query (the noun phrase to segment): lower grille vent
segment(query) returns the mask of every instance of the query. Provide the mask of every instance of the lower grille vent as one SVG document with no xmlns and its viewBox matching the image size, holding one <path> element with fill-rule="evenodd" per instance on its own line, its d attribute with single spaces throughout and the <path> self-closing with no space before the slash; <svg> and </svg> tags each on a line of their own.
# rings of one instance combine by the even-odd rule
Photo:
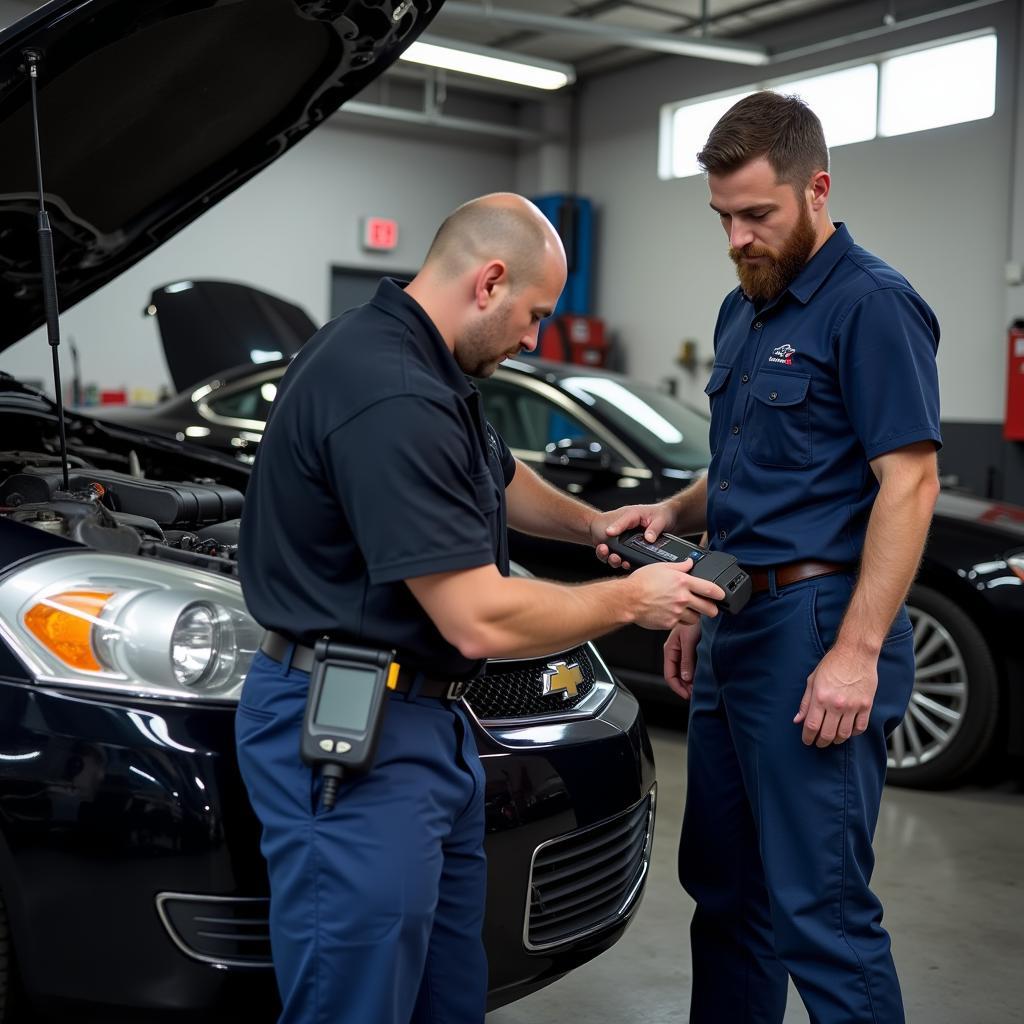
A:
<svg viewBox="0 0 1024 1024">
<path fill-rule="evenodd" d="M 543 845 L 536 851 L 531 873 L 530 898 L 527 919 L 527 947 L 533 949 L 543 949 L 572 941 L 616 923 L 630 911 L 641 889 L 649 861 L 653 826 L 653 805 L 650 796 L 629 811 L 598 825 L 572 833 Z"/>
<path fill-rule="evenodd" d="M 271 966 L 268 898 L 218 897 L 163 892 L 157 898 L 158 913 L 171 938 L 180 949 L 192 958 L 208 962 L 238 966 Z"/>
</svg>

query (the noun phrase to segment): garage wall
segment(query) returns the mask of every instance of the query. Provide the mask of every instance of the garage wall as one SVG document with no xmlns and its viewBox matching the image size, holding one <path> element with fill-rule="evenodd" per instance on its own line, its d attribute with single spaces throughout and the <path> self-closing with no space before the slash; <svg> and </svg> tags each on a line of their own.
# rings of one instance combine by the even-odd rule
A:
<svg viewBox="0 0 1024 1024">
<path fill-rule="evenodd" d="M 214 277 L 250 283 L 299 303 L 320 323 L 328 317 L 331 265 L 380 269 L 418 267 L 442 218 L 458 204 L 483 192 L 514 188 L 517 168 L 514 146 L 482 138 L 432 140 L 421 133 L 415 138 L 328 123 L 149 257 L 62 316 L 62 365 L 65 381 L 70 380 L 71 366 L 67 342 L 73 337 L 81 355 L 83 381 L 108 386 L 159 388 L 169 381 L 154 321 L 141 315 L 153 287 L 191 277 Z M 50 391 L 50 354 L 42 329 L 0 354 L 0 370 L 41 381 Z M 369 214 L 396 218 L 401 226 L 398 250 L 386 255 L 362 253 L 358 245 L 359 218 Z M 0 26 L 23 15 L 33 6 L 0 2 Z M 144 169 L 128 167 L 125 173 L 144 173 Z"/>
<path fill-rule="evenodd" d="M 482 192 L 513 187 L 515 155 L 452 144 L 434 144 L 326 126 L 313 134 L 288 154 L 122 276 L 62 315 L 62 340 L 73 338 L 81 354 L 83 380 L 113 386 L 158 388 L 169 381 L 154 321 L 141 315 L 153 287 L 191 277 L 213 277 L 250 283 L 299 303 L 318 323 L 327 319 L 331 265 L 408 269 L 418 266 L 442 218 L 456 205 Z M 0 355 L 0 369 L 49 383 L 49 349 L 40 330 Z M 386 255 L 362 253 L 358 245 L 359 218 L 366 214 L 394 217 L 401 224 L 398 250 Z M 68 353 L 64 345 L 65 380 L 71 374 Z"/>
<path fill-rule="evenodd" d="M 1013 218 L 1015 176 L 1024 172 L 1015 135 L 1018 120 L 1020 26 L 1017 3 L 1007 2 L 793 63 L 771 66 L 770 77 L 796 74 L 983 27 L 994 26 L 1000 35 L 996 114 L 989 120 L 836 148 L 833 154 L 833 219 L 847 222 L 856 240 L 900 268 L 937 311 L 944 331 L 939 357 L 946 436 L 959 441 L 961 426 L 971 434 L 969 443 L 950 445 L 974 457 L 948 459 L 943 468 L 977 487 L 1024 501 L 1024 477 L 1000 437 L 1005 381 L 1005 334 L 1009 310 L 1024 316 L 1024 288 L 1007 289 L 1004 266 L 1011 252 L 1024 253 L 1024 212 Z M 630 373 L 654 383 L 675 376 L 681 397 L 701 404 L 719 299 L 736 284 L 723 233 L 708 206 L 707 184 L 699 177 L 670 181 L 657 179 L 658 113 L 663 103 L 741 87 L 759 79 L 761 72 L 738 66 L 671 57 L 588 82 L 580 98 L 580 142 L 577 189 L 595 200 L 599 209 L 598 311 L 616 332 Z M 673 362 L 683 339 L 697 340 L 701 365 L 692 376 Z"/>
</svg>

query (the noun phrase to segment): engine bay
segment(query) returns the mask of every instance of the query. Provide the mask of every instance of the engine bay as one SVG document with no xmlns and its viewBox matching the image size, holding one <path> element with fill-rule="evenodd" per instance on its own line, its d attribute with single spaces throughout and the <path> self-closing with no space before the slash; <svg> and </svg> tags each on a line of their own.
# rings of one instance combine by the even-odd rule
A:
<svg viewBox="0 0 1024 1024">
<path fill-rule="evenodd" d="M 236 463 L 166 438 L 157 438 L 73 413 L 67 417 L 68 487 L 64 488 L 55 415 L 49 400 L 6 379 L 0 391 L 0 435 L 5 449 L 0 451 L 0 517 L 54 534 L 102 552 L 156 557 L 234 575 L 246 469 Z M 8 397 L 16 398 L 14 409 L 3 408 Z"/>
</svg>

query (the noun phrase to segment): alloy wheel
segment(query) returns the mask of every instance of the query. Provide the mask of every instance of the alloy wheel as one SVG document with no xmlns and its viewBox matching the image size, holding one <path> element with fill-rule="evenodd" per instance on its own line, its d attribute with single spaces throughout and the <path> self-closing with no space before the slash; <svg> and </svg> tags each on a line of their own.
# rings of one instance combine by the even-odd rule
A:
<svg viewBox="0 0 1024 1024">
<path fill-rule="evenodd" d="M 919 608 L 908 606 L 914 637 L 915 669 L 914 687 L 905 717 L 890 736 L 888 742 L 888 764 L 890 768 L 912 768 L 926 763 L 941 755 L 950 745 L 960 729 L 968 704 L 968 672 L 963 652 L 948 630 L 934 617 Z"/>
</svg>

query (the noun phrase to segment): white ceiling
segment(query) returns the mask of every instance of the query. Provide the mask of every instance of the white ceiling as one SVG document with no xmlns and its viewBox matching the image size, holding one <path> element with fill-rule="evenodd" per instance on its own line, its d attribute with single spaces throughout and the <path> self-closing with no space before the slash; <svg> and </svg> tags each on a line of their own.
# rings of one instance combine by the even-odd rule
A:
<svg viewBox="0 0 1024 1024">
<path fill-rule="evenodd" d="M 901 22 L 963 7 L 965 0 L 467 0 L 443 7 L 431 27 L 430 34 L 574 64 L 580 78 L 657 56 L 653 49 L 642 49 L 614 39 L 573 33 L 573 21 L 661 35 L 739 41 L 764 46 L 771 54 L 882 26 L 887 21 Z M 562 26 L 529 27 L 510 24 L 487 11 L 562 18 Z M 480 13 L 470 18 L 463 10 L 470 7 Z"/>
</svg>

